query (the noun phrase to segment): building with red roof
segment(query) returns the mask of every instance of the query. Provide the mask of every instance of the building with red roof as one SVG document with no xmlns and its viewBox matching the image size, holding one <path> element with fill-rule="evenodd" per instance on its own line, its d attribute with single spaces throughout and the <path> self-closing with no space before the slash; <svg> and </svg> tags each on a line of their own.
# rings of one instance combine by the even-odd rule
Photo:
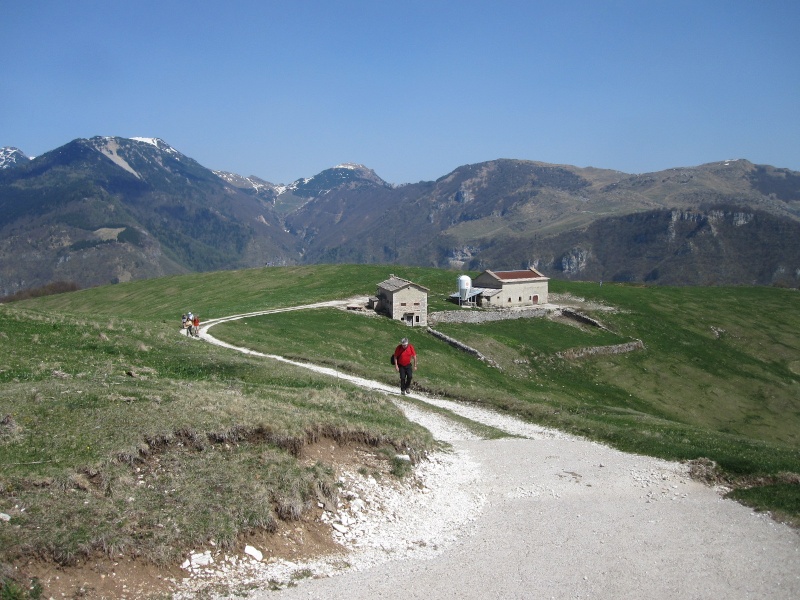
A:
<svg viewBox="0 0 800 600">
<path fill-rule="evenodd" d="M 482 307 L 503 308 L 533 306 L 548 303 L 548 285 L 549 279 L 532 267 L 524 270 L 504 271 L 498 271 L 486 270 L 473 280 L 472 284 L 473 296 L 477 304 Z"/>
</svg>

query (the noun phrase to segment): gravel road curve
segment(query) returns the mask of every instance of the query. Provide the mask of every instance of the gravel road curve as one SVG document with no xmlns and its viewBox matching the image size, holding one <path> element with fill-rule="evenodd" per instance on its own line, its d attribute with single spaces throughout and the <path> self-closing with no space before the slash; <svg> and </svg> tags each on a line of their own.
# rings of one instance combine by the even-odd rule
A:
<svg viewBox="0 0 800 600">
<path fill-rule="evenodd" d="M 421 464 L 411 480 L 388 487 L 354 473 L 341 475 L 343 501 L 335 513 L 325 513 L 339 542 L 349 550 L 346 554 L 303 563 L 248 561 L 208 566 L 215 580 L 237 588 L 249 587 L 251 599 L 425 599 L 476 598 L 727 599 L 800 599 L 800 533 L 736 503 L 722 499 L 719 491 L 690 480 L 682 464 L 620 452 L 603 445 L 526 423 L 487 410 L 414 394 L 410 396 L 519 436 L 497 440 L 481 440 L 457 423 L 400 398 L 394 388 L 333 372 L 337 376 L 392 395 L 407 416 L 452 445 L 452 452 L 440 452 Z M 204 573 L 199 568 L 175 598 L 190 598 L 202 582 Z M 208 341 L 219 344 L 207 331 L 210 321 L 200 333 Z"/>
</svg>

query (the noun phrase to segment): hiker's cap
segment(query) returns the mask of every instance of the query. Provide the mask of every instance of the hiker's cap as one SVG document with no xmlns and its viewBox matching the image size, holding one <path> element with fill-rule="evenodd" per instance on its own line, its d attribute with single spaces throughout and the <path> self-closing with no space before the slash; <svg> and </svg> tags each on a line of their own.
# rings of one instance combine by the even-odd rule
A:
<svg viewBox="0 0 800 600">
<path fill-rule="evenodd" d="M 403 345 L 407 345 L 409 342 L 408 338 L 402 338 L 401 343 Z"/>
</svg>

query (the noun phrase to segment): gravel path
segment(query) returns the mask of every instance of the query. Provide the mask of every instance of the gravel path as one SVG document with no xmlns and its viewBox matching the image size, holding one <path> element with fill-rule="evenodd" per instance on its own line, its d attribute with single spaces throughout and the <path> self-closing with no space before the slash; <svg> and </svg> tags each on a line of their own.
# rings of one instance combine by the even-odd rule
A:
<svg viewBox="0 0 800 600">
<path fill-rule="evenodd" d="M 254 589 L 251 599 L 321 599 L 570 598 L 649 599 L 703 598 L 795 600 L 800 597 L 800 533 L 736 503 L 722 499 L 719 492 L 689 479 L 684 465 L 616 451 L 606 446 L 522 422 L 487 410 L 414 394 L 415 398 L 520 437 L 485 441 L 451 420 L 401 399 L 393 388 L 334 372 L 336 376 L 391 394 L 407 416 L 452 445 L 452 452 L 436 454 L 419 466 L 411 479 L 389 486 L 355 473 L 342 473 L 342 500 L 335 513 L 325 513 L 339 542 L 349 550 L 347 554 L 302 563 L 230 560 L 194 569 L 176 598 L 191 598 L 209 579 L 238 588 Z M 200 336 L 219 344 L 203 329 Z"/>
</svg>

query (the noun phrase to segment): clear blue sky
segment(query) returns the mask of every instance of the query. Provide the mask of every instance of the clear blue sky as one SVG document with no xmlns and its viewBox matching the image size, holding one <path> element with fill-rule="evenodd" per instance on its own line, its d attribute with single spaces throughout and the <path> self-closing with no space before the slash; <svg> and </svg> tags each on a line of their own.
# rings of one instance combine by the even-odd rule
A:
<svg viewBox="0 0 800 600">
<path fill-rule="evenodd" d="M 274 183 L 288 183 L 344 162 L 363 163 L 392 184 L 437 179 L 461 165 L 499 158 L 512 158 L 615 169 L 637 173 L 735 158 L 800 170 L 800 3 L 795 0 L 670 1 L 560 0 L 343 1 L 303 0 L 154 1 L 0 0 L 0 146 L 14 146 L 33 156 L 80 138 L 98 135 L 159 137 L 208 168 L 256 175 Z"/>
</svg>

